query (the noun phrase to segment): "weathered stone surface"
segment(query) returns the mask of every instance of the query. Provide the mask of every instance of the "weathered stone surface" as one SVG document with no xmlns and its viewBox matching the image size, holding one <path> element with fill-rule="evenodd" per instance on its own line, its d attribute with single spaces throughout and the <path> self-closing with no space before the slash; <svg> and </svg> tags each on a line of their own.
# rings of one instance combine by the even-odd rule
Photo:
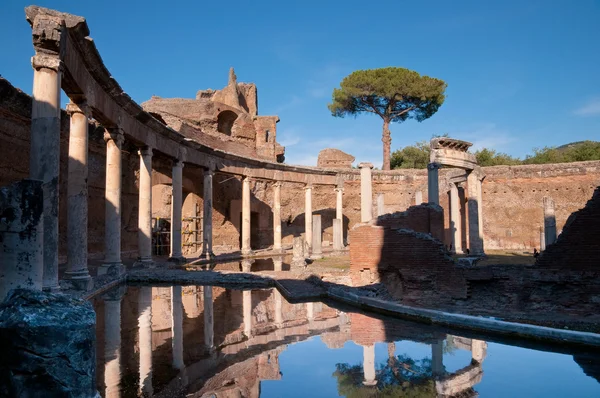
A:
<svg viewBox="0 0 600 398">
<path fill-rule="evenodd" d="M 329 168 L 338 169 L 350 169 L 355 159 L 355 157 L 340 150 L 332 148 L 328 148 L 320 151 L 318 155 L 317 167 Z"/>
<path fill-rule="evenodd" d="M 12 290 L 7 298 L 0 306 L 0 392 L 0 396 L 15 397 L 97 397 L 95 370 L 95 313 L 90 303 L 61 294 L 54 294 L 25 289 Z"/>
</svg>

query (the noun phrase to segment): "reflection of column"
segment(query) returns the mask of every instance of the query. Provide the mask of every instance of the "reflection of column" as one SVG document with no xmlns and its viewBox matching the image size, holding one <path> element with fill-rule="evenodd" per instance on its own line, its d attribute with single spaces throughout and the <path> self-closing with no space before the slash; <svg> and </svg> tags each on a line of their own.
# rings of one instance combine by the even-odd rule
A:
<svg viewBox="0 0 600 398">
<path fill-rule="evenodd" d="M 112 273 L 119 275 L 124 271 L 121 261 L 121 198 L 122 158 L 121 149 L 124 139 L 123 132 L 118 128 L 107 130 L 104 135 L 104 139 L 107 145 L 106 170 L 105 193 L 105 257 L 104 262 L 98 272 L 99 274 Z"/>
<path fill-rule="evenodd" d="M 205 343 L 206 347 L 210 350 L 214 348 L 214 319 L 213 296 L 213 286 L 203 286 L 204 320 L 204 331 Z"/>
<path fill-rule="evenodd" d="M 178 160 L 173 163 L 172 172 L 172 197 L 171 220 L 171 250 L 170 259 L 177 262 L 180 262 L 184 260 L 182 252 L 182 237 L 181 233 L 182 227 L 182 198 L 183 194 L 182 189 L 182 171 L 184 164 L 182 161 Z"/>
<path fill-rule="evenodd" d="M 274 271 L 282 271 L 283 261 L 281 258 L 275 258 L 274 260 L 273 258 L 274 266 Z"/>
<path fill-rule="evenodd" d="M 139 307 L 138 328 L 139 338 L 139 387 L 140 395 L 149 396 L 153 396 L 152 377 L 152 287 L 140 287 L 138 303 Z"/>
<path fill-rule="evenodd" d="M 58 290 L 58 223 L 59 189 L 60 117 L 61 75 L 62 64 L 58 53 L 50 54 L 45 49 L 32 57 L 32 64 L 34 71 L 31 117 L 30 172 L 30 179 L 43 181 L 43 289 L 51 291 Z M 56 25 L 55 27 L 46 26 L 42 29 L 51 30 L 56 37 L 44 37 L 39 44 L 34 41 L 37 53 L 37 45 L 49 42 L 56 51 L 60 45 L 60 38 L 63 28 L 53 21 L 47 21 Z"/>
<path fill-rule="evenodd" d="M 211 258 L 215 256 L 212 249 L 213 243 L 212 225 L 213 221 L 213 181 L 214 171 L 209 169 L 204 171 L 203 218 L 203 238 L 202 245 L 203 245 L 201 257 L 204 258 Z"/>
<path fill-rule="evenodd" d="M 310 322 L 314 320 L 314 303 L 310 302 L 306 303 L 307 320 Z"/>
<path fill-rule="evenodd" d="M 468 200 L 468 219 L 469 241 L 469 248 L 472 255 L 483 255 L 484 253 L 482 235 L 480 230 L 479 213 L 479 191 L 480 184 L 476 171 L 471 171 L 467 178 Z"/>
<path fill-rule="evenodd" d="M 78 104 L 72 102 L 67 105 L 67 111 L 70 115 L 69 151 L 67 197 L 68 204 L 67 221 L 67 249 L 68 249 L 66 278 L 71 280 L 77 289 L 87 290 L 90 284 L 90 276 L 88 270 L 88 242 L 87 237 L 88 217 L 88 111 L 86 102 Z"/>
<path fill-rule="evenodd" d="M 104 318 L 105 362 L 104 380 L 105 386 L 105 392 L 104 396 L 107 398 L 115 397 L 120 397 L 121 365 L 120 357 L 121 353 L 121 293 L 114 297 L 110 296 L 104 299 L 105 313 Z"/>
<path fill-rule="evenodd" d="M 171 291 L 171 301 L 172 323 L 172 342 L 173 364 L 174 369 L 182 370 L 185 366 L 183 358 L 183 317 L 182 286 L 172 286 Z"/>
<path fill-rule="evenodd" d="M 138 239 L 139 261 L 144 265 L 152 263 L 152 159 L 153 153 L 152 148 L 148 147 L 139 150 L 140 160 L 139 193 Z"/>
<path fill-rule="evenodd" d="M 273 250 L 276 252 L 281 252 L 282 250 L 281 237 L 282 239 L 281 222 L 281 205 L 280 201 L 281 191 L 281 182 L 276 181 L 273 185 L 274 202 L 273 207 L 273 221 L 274 237 L 274 241 Z"/>
<path fill-rule="evenodd" d="M 439 340 L 432 344 L 432 374 L 434 377 L 438 376 L 442 376 L 444 372 L 443 357 L 443 340 Z"/>
<path fill-rule="evenodd" d="M 485 341 L 473 339 L 471 341 L 472 360 L 479 363 L 482 363 L 485 358 L 487 349 L 487 344 Z"/>
<path fill-rule="evenodd" d="M 244 176 L 242 186 L 242 245 L 241 250 L 243 255 L 247 255 L 252 253 L 251 248 L 251 207 L 250 184 L 250 178 Z"/>
<path fill-rule="evenodd" d="M 283 323 L 283 313 L 282 309 L 283 303 L 283 298 L 281 294 L 277 289 L 278 288 L 274 288 L 273 290 L 275 297 L 275 322 L 277 326 L 281 326 Z"/>
<path fill-rule="evenodd" d="M 373 208 L 372 199 L 372 174 L 371 170 L 374 166 L 370 163 L 365 163 L 363 162 L 358 165 L 360 169 L 361 179 L 361 191 L 360 195 L 361 199 L 361 222 L 369 222 L 372 218 L 372 206 Z"/>
<path fill-rule="evenodd" d="M 461 226 L 460 207 L 458 191 L 457 185 L 451 182 L 450 197 L 450 226 L 452 241 L 452 252 L 457 253 L 462 252 L 462 237 Z"/>
<path fill-rule="evenodd" d="M 428 203 L 434 203 L 439 205 L 439 171 L 440 165 L 435 163 L 431 163 L 427 165 L 428 173 Z"/>
<path fill-rule="evenodd" d="M 308 247 L 308 251 L 304 257 L 312 255 L 312 185 L 308 184 L 305 188 L 305 246 Z"/>
<path fill-rule="evenodd" d="M 364 379 L 363 384 L 369 386 L 375 386 L 377 383 L 375 371 L 375 348 L 373 344 L 368 346 L 363 346 L 363 369 Z"/>
<path fill-rule="evenodd" d="M 243 296 L 243 314 L 244 330 L 244 334 L 249 338 L 251 337 L 252 325 L 252 301 L 251 290 L 245 290 L 242 292 Z"/>
</svg>

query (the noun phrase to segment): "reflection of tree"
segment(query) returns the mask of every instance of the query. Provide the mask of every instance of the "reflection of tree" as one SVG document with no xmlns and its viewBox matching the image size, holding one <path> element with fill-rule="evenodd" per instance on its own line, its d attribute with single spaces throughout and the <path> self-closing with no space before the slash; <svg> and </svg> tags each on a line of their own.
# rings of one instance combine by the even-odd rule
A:
<svg viewBox="0 0 600 398">
<path fill-rule="evenodd" d="M 432 377 L 432 362 L 430 358 L 424 358 L 416 361 L 406 355 L 401 355 L 394 357 L 390 357 L 387 362 L 380 364 L 376 373 L 377 386 L 373 387 L 363 385 L 363 370 L 362 365 L 336 364 L 336 370 L 333 375 L 337 378 L 338 388 L 338 395 L 350 398 L 393 397 L 411 397 L 415 398 L 436 396 L 435 386 Z"/>
</svg>

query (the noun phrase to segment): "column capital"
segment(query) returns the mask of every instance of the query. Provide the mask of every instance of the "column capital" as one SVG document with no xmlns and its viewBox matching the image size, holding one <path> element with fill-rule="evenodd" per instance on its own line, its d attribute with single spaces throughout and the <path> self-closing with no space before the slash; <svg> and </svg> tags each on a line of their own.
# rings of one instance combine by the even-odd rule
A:
<svg viewBox="0 0 600 398">
<path fill-rule="evenodd" d="M 334 192 L 344 192 L 344 188 L 343 187 L 339 187 L 337 186 L 335 187 L 334 188 Z"/>
<path fill-rule="evenodd" d="M 312 190 L 313 186 L 310 182 L 309 184 L 308 184 L 303 188 L 306 190 Z"/>
<path fill-rule="evenodd" d="M 366 168 L 373 169 L 374 167 L 372 163 L 368 162 L 362 162 L 358 164 L 358 167 L 361 169 Z"/>
<path fill-rule="evenodd" d="M 61 72 L 64 66 L 58 55 L 45 54 L 41 53 L 33 56 L 31 59 L 33 69 L 38 70 L 44 68 L 52 70 L 56 72 Z"/>
<path fill-rule="evenodd" d="M 82 114 L 87 117 L 89 116 L 89 107 L 86 101 L 84 101 L 77 103 L 76 103 L 72 101 L 67 104 L 66 108 L 66 112 L 71 116 L 76 113 L 78 113 Z"/>
<path fill-rule="evenodd" d="M 176 159 L 173 162 L 172 167 L 175 168 L 183 168 L 184 166 L 184 162 L 182 160 Z"/>
<path fill-rule="evenodd" d="M 430 163 L 427 165 L 427 169 L 430 170 L 439 169 L 441 168 L 441 164 L 437 163 Z"/>
<path fill-rule="evenodd" d="M 209 168 L 208 169 L 204 169 L 203 173 L 206 178 L 208 176 L 213 177 L 215 173 L 215 171 L 213 169 Z"/>
<path fill-rule="evenodd" d="M 105 128 L 104 138 L 105 142 L 112 141 L 110 140 L 114 141 L 116 145 L 120 148 L 124 141 L 124 136 L 123 131 L 120 127 L 116 127 L 114 128 Z"/>
<path fill-rule="evenodd" d="M 280 181 L 274 181 L 273 186 L 274 187 L 278 187 L 278 188 L 282 186 L 282 182 Z"/>
<path fill-rule="evenodd" d="M 143 157 L 152 157 L 153 155 L 153 148 L 150 146 L 146 146 L 142 148 L 141 147 L 138 151 L 138 154 Z"/>
<path fill-rule="evenodd" d="M 254 181 L 254 178 L 250 176 L 242 176 L 242 180 L 245 182 L 251 183 L 250 182 Z"/>
<path fill-rule="evenodd" d="M 54 54 L 59 55 L 64 52 L 64 46 L 67 35 L 64 17 L 41 13 L 32 18 L 32 17 L 28 15 L 29 21 L 32 27 L 32 35 L 33 45 L 36 51 L 45 54 Z"/>
</svg>

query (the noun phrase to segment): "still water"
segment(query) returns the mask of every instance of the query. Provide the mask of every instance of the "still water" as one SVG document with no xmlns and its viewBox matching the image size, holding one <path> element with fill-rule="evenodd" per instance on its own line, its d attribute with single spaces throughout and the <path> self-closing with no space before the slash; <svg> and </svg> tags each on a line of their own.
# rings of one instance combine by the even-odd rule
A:
<svg viewBox="0 0 600 398">
<path fill-rule="evenodd" d="M 452 331 L 395 319 L 348 312 L 320 303 L 289 304 L 276 289 L 236 290 L 213 286 L 190 286 L 149 287 L 130 286 L 114 290 L 93 301 L 97 316 L 97 386 L 103 397 L 162 397 L 475 397 L 600 397 L 600 353 L 551 346 L 524 348 L 513 342 L 502 344 L 480 335 L 464 337 Z"/>
</svg>

